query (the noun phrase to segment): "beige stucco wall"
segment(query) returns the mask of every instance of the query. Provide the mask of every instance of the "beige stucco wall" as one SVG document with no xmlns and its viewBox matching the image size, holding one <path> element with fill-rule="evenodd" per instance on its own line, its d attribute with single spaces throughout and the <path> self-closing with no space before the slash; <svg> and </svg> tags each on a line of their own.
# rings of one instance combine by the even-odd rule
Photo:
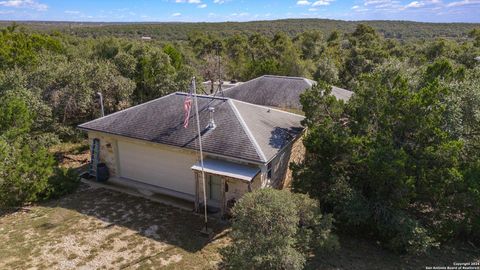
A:
<svg viewBox="0 0 480 270">
<path fill-rule="evenodd" d="M 116 154 L 118 151 L 117 146 L 116 139 L 111 136 L 105 134 L 93 132 L 88 132 L 88 136 L 90 147 L 92 144 L 94 139 L 96 138 L 100 140 L 100 162 L 105 163 L 109 169 L 110 177 L 118 177 L 119 173 L 118 164 L 116 158 Z"/>
<path fill-rule="evenodd" d="M 140 143 L 148 145 L 157 148 L 172 151 L 181 151 L 184 153 L 190 153 L 191 155 L 196 157 L 196 152 L 192 150 L 186 150 L 158 144 L 151 143 L 133 139 L 97 132 L 88 132 L 89 143 L 91 145 L 94 138 L 98 138 L 100 141 L 100 161 L 106 164 L 109 169 L 111 177 L 120 177 L 119 161 L 117 157 L 118 153 L 118 140 Z M 226 182 L 228 185 L 228 192 L 226 192 L 225 197 L 226 201 L 233 199 L 237 200 L 244 194 L 249 191 L 249 183 L 235 179 L 226 178 Z M 265 181 L 264 173 L 259 173 L 250 185 L 252 190 L 266 186 Z M 251 166 L 260 166 L 249 163 L 242 162 L 227 158 L 217 157 L 210 155 L 205 155 L 205 158 L 214 158 Z M 203 196 L 203 191 L 201 185 L 199 186 L 199 193 Z M 192 179 L 195 177 L 192 171 Z M 199 198 L 203 201 L 203 197 Z"/>
<path fill-rule="evenodd" d="M 237 201 L 246 193 L 257 189 L 261 188 L 260 175 L 259 173 L 254 179 L 251 183 L 246 182 L 235 179 L 227 178 L 228 190 L 226 193 L 226 201 L 234 200 Z"/>
<path fill-rule="evenodd" d="M 122 141 L 129 142 L 142 145 L 146 145 L 150 147 L 158 149 L 162 151 L 171 152 L 176 152 L 189 155 L 196 160 L 196 153 L 194 150 L 186 149 L 144 141 L 120 136 L 90 131 L 92 132 L 88 132 L 89 144 L 91 145 L 94 138 L 100 139 L 100 162 L 104 163 L 108 166 L 110 173 L 111 177 L 120 177 L 120 169 L 119 167 L 120 163 L 118 157 L 119 150 L 118 147 L 118 140 Z M 193 178 L 193 172 L 192 174 L 192 180 Z"/>
</svg>

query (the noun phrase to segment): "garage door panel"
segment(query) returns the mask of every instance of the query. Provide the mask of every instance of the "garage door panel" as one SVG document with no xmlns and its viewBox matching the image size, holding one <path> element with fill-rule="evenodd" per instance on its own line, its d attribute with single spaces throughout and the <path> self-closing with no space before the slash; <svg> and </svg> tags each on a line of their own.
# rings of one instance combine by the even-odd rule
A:
<svg viewBox="0 0 480 270">
<path fill-rule="evenodd" d="M 144 183 L 157 186 L 184 193 L 193 195 L 195 188 L 193 173 L 190 168 L 195 162 L 195 157 L 184 153 L 162 149 L 158 147 L 122 141 L 118 141 L 120 168 L 120 172 L 121 176 L 130 179 Z"/>
</svg>

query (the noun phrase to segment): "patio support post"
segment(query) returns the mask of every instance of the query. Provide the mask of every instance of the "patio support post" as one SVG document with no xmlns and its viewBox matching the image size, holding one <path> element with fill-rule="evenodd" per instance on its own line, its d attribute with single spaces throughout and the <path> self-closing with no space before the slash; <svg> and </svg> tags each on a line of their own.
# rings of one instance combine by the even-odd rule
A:
<svg viewBox="0 0 480 270">
<path fill-rule="evenodd" d="M 199 185 L 198 172 L 195 172 L 195 212 L 199 212 Z"/>
<path fill-rule="evenodd" d="M 226 212 L 226 178 L 227 177 L 223 176 L 221 178 L 221 191 L 222 189 L 221 196 L 221 214 L 222 218 L 225 216 Z"/>
</svg>

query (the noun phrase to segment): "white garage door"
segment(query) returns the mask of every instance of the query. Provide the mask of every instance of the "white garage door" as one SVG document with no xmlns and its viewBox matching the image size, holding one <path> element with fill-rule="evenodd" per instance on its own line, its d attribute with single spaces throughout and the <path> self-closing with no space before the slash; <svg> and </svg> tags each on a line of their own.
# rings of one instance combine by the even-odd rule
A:
<svg viewBox="0 0 480 270">
<path fill-rule="evenodd" d="M 190 167 L 196 162 L 194 156 L 178 152 L 166 150 L 153 146 L 122 141 L 118 141 L 120 168 L 120 175 L 125 178 L 171 190 L 176 192 L 180 192 L 186 194 L 194 195 L 195 188 L 194 175 Z"/>
</svg>

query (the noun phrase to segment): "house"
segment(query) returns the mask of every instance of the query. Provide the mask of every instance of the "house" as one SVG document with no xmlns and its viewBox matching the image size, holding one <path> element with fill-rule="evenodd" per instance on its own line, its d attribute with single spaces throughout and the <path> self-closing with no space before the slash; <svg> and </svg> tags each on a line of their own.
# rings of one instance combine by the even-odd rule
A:
<svg viewBox="0 0 480 270">
<path fill-rule="evenodd" d="M 301 110 L 300 95 L 308 89 L 312 87 L 316 82 L 306 78 L 298 77 L 275 76 L 271 75 L 264 75 L 239 85 L 230 88 L 224 91 L 224 96 L 250 103 L 267 106 L 285 109 Z M 331 94 L 335 96 L 338 100 L 348 101 L 354 92 L 333 86 Z"/>
<path fill-rule="evenodd" d="M 264 187 L 282 188 L 290 182 L 289 162 L 298 161 L 303 157 L 303 145 L 300 139 L 304 129 L 301 124 L 303 116 L 268 107 L 245 102 L 227 97 L 215 97 L 197 94 L 204 155 L 204 164 L 206 176 L 206 190 L 208 206 L 219 209 L 223 215 L 245 192 Z M 100 160 L 108 166 L 110 173 L 109 181 L 142 190 L 149 190 L 192 202 L 192 208 L 199 209 L 203 200 L 203 186 L 201 180 L 201 167 L 199 163 L 198 142 L 195 119 L 193 113 L 188 128 L 183 127 L 185 93 L 177 92 L 80 125 L 79 128 L 87 133 L 91 143 L 96 138 L 100 143 Z"/>
</svg>

